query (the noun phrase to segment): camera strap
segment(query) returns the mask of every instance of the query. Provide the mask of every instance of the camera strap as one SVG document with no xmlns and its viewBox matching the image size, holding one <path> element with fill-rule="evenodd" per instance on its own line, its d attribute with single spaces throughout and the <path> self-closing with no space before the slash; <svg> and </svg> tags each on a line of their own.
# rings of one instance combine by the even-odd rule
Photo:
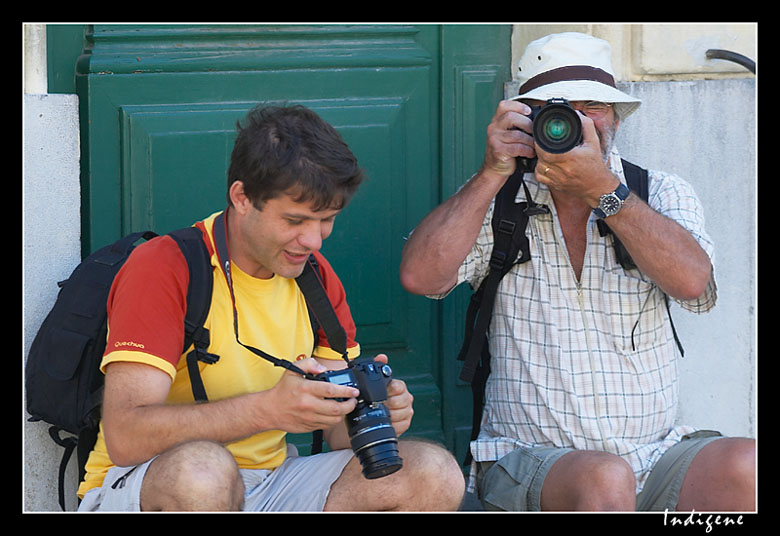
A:
<svg viewBox="0 0 780 536">
<path fill-rule="evenodd" d="M 298 367 L 292 362 L 272 356 L 264 351 L 243 343 L 239 338 L 238 323 L 238 315 L 233 287 L 230 263 L 229 249 L 227 243 L 227 223 L 225 217 L 228 209 L 227 209 L 215 219 L 213 230 L 213 235 L 220 267 L 226 279 L 232 303 L 234 324 L 234 329 L 236 340 L 240 345 L 256 355 L 270 362 L 275 366 L 281 367 L 310 379 L 315 376 L 305 372 Z M 307 261 L 305 270 L 312 270 L 311 264 Z"/>
</svg>

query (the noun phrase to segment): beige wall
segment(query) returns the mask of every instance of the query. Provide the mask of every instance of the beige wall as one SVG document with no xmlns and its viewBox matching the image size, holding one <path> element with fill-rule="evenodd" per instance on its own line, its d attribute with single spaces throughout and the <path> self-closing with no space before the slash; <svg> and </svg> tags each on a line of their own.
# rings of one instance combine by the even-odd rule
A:
<svg viewBox="0 0 780 536">
<path fill-rule="evenodd" d="M 611 42 L 613 53 L 612 63 L 618 81 L 653 81 L 686 80 L 717 78 L 738 78 L 752 75 L 744 67 L 729 61 L 706 58 L 706 50 L 711 49 L 723 49 L 741 54 L 757 62 L 757 25 L 750 23 L 734 24 L 516 24 L 512 35 L 512 52 L 513 78 L 519 57 L 528 43 L 547 34 L 568 31 L 587 33 Z"/>
</svg>

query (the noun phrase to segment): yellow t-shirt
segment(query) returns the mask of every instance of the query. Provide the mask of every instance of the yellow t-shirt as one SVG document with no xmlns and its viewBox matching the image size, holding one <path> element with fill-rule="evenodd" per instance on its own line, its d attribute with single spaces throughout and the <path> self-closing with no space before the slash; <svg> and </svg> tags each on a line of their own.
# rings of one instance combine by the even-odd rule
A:
<svg viewBox="0 0 780 536">
<path fill-rule="evenodd" d="M 167 404 L 194 403 L 185 356 L 181 351 L 183 336 L 182 325 L 188 278 L 188 271 L 182 255 L 171 239 L 162 237 L 138 246 L 116 279 L 108 303 L 110 329 L 102 368 L 114 361 L 129 361 L 145 363 L 165 371 L 173 378 Z M 233 285 L 239 322 L 239 335 L 242 342 L 282 359 L 293 361 L 315 356 L 341 360 L 341 355 L 329 348 L 324 334 L 320 333 L 318 345 L 313 353 L 314 337 L 305 300 L 295 281 L 278 276 L 265 280 L 251 277 L 232 264 Z M 212 302 L 205 326 L 210 332 L 209 352 L 221 356 L 217 364 L 198 363 L 208 399 L 214 401 L 272 388 L 285 371 L 237 344 L 233 327 L 233 306 L 224 275 L 220 269 L 211 240 L 211 230 L 216 214 L 196 225 L 207 231 L 214 270 Z M 285 431 L 268 431 L 225 445 L 233 454 L 240 467 L 270 469 L 279 466 L 286 457 Z M 348 335 L 350 359 L 359 355 L 359 347 L 354 340 L 355 328 L 345 300 L 343 288 L 325 259 L 318 254 L 318 260 L 328 294 Z M 87 463 L 87 474 L 79 489 L 80 497 L 90 489 L 101 485 L 106 472 L 113 465 L 108 456 L 101 426 L 96 445 Z"/>
</svg>

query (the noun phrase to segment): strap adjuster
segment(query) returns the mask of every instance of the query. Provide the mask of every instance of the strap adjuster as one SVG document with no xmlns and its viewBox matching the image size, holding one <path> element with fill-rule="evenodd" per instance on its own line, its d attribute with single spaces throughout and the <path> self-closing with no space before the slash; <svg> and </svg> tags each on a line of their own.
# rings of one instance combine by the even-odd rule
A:
<svg viewBox="0 0 780 536">
<path fill-rule="evenodd" d="M 507 257 L 506 252 L 502 251 L 498 251 L 494 250 L 491 256 L 489 264 L 491 268 L 496 270 L 500 270 L 504 267 Z"/>
<path fill-rule="evenodd" d="M 511 235 L 514 231 L 516 226 L 515 222 L 508 220 L 502 220 L 498 223 L 498 232 L 507 234 Z"/>
</svg>

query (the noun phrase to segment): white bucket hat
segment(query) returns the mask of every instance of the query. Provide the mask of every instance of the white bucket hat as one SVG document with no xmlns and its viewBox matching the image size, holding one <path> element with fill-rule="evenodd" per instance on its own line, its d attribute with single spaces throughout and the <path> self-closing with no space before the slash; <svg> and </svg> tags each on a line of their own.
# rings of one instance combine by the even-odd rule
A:
<svg viewBox="0 0 780 536">
<path fill-rule="evenodd" d="M 611 62 L 611 47 L 607 41 L 585 34 L 571 32 L 548 35 L 529 44 L 519 62 L 519 95 L 511 100 L 529 99 L 544 100 L 555 98 L 564 98 L 570 101 L 585 101 L 589 100 L 613 103 L 616 112 L 622 120 L 639 108 L 641 101 L 620 91 L 616 87 Z"/>
</svg>

